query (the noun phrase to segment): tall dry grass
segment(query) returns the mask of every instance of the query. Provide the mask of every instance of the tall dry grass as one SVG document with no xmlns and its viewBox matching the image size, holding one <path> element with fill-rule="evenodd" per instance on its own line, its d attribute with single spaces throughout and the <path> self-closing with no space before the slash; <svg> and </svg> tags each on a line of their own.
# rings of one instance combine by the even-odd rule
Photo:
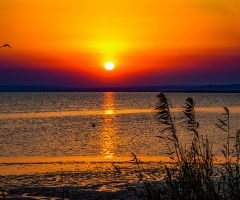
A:
<svg viewBox="0 0 240 200">
<path fill-rule="evenodd" d="M 199 131 L 199 124 L 196 119 L 195 108 L 195 103 L 192 98 L 188 98 L 183 108 L 183 113 L 184 117 L 180 119 L 176 123 L 176 118 L 170 111 L 170 106 L 166 97 L 162 92 L 157 96 L 158 102 L 155 109 L 156 113 L 156 119 L 160 126 L 160 129 L 158 137 L 166 143 L 168 150 L 166 154 L 172 161 L 172 165 L 163 165 L 163 180 L 158 182 L 148 181 L 144 175 L 144 170 L 141 166 L 141 161 L 134 155 L 134 160 L 138 167 L 137 174 L 141 185 L 136 188 L 132 187 L 129 187 L 137 199 L 144 199 L 155 200 L 159 199 L 180 200 L 184 199 L 188 200 L 214 200 L 227 199 L 231 200 L 240 199 L 240 172 L 239 168 L 240 144 L 240 130 L 235 134 L 231 133 L 230 120 L 230 114 L 228 108 L 224 107 L 222 116 L 218 118 L 218 122 L 216 125 L 219 131 L 223 131 L 227 133 L 226 141 L 223 147 L 222 152 L 225 158 L 225 161 L 220 173 L 221 175 L 216 178 L 217 171 L 214 171 L 214 165 L 216 161 L 210 142 L 207 135 L 202 135 Z M 179 142 L 178 125 L 192 136 L 191 145 L 186 145 Z M 234 145 L 230 146 L 230 140 L 234 140 Z"/>
</svg>

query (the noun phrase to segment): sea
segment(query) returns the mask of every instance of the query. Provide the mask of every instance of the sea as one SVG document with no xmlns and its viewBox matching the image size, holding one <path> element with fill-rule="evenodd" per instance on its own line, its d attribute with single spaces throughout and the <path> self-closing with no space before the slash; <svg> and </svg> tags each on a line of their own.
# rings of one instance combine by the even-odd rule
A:
<svg viewBox="0 0 240 200">
<path fill-rule="evenodd" d="M 168 144 L 158 136 L 163 136 L 163 127 L 156 119 L 156 107 L 158 103 L 157 92 L 68 92 L 64 93 L 58 92 L 47 92 L 9 93 L 0 93 L 0 178 L 3 188 L 26 188 L 39 186 L 48 188 L 50 184 L 57 186 L 62 185 L 92 187 L 98 182 L 99 187 L 96 186 L 94 190 L 101 191 L 116 191 L 121 187 L 112 180 L 117 180 L 112 175 L 112 161 L 121 165 L 125 162 L 124 168 L 128 178 L 133 167 L 128 165 L 134 154 L 146 161 L 148 166 L 152 166 L 152 162 L 165 157 L 168 150 Z M 223 146 L 226 142 L 227 133 L 217 127 L 219 120 L 226 117 L 223 106 L 230 110 L 230 133 L 233 138 L 240 127 L 240 94 L 236 93 L 165 93 L 169 103 L 172 117 L 181 143 L 186 146 L 190 144 L 194 135 L 183 127 L 184 119 L 183 108 L 186 104 L 186 99 L 190 97 L 194 100 L 196 120 L 199 124 L 199 133 L 202 138 L 208 138 L 215 156 L 221 158 Z M 35 183 L 36 177 L 44 177 L 41 183 Z M 64 175 L 64 183 L 61 178 L 63 172 L 68 172 L 70 176 Z M 105 173 L 95 174 L 105 168 Z M 87 176 L 79 178 L 83 171 Z M 103 174 L 107 177 L 103 182 Z M 38 200 L 42 196 L 38 193 Z M 52 197 L 56 196 L 53 191 Z M 27 194 L 23 191 L 21 195 Z M 53 173 L 51 177 L 48 173 Z"/>
<path fill-rule="evenodd" d="M 155 109 L 158 102 L 157 93 L 136 93 L 132 92 L 128 93 L 115 93 L 108 92 L 104 93 L 0 93 L 0 157 L 57 157 L 80 156 L 111 158 L 128 156 L 133 153 L 139 156 L 162 156 L 166 153 L 163 150 L 164 142 L 157 138 L 161 134 L 161 127 L 155 118 Z M 219 118 L 223 118 L 224 111 L 223 107 L 228 107 L 230 111 L 230 124 L 233 133 L 239 127 L 240 107 L 240 94 L 204 93 L 165 93 L 168 99 L 172 109 L 172 114 L 175 119 L 175 125 L 180 127 L 182 109 L 185 105 L 187 97 L 191 97 L 195 101 L 196 115 L 196 120 L 200 123 L 199 130 L 202 134 L 207 135 L 212 142 L 214 146 L 219 146 L 225 133 L 216 127 Z M 181 131 L 178 137 L 184 138 L 187 142 L 191 134 Z"/>
</svg>

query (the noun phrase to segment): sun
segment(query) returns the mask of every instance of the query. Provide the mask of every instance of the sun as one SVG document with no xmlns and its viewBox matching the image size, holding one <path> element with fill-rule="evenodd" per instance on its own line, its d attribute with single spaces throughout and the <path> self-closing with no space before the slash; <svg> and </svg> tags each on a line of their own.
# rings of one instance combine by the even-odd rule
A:
<svg viewBox="0 0 240 200">
<path fill-rule="evenodd" d="M 108 62 L 105 64 L 105 68 L 108 70 L 112 70 L 114 68 L 114 64 L 112 62 Z"/>
</svg>

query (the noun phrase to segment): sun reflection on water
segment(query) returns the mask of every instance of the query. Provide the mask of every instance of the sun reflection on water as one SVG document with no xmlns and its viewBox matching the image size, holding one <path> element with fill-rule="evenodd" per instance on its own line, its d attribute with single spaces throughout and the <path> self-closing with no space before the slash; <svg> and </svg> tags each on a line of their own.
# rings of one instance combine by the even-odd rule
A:
<svg viewBox="0 0 240 200">
<path fill-rule="evenodd" d="M 110 114 L 114 114 L 114 111 L 112 110 L 105 110 L 105 114 L 110 115 Z"/>
<path fill-rule="evenodd" d="M 115 153 L 116 144 L 117 140 L 116 131 L 116 116 L 112 114 L 114 114 L 114 109 L 115 105 L 114 103 L 115 93 L 113 92 L 108 92 L 104 93 L 104 107 L 105 113 L 103 121 L 103 128 L 101 136 L 101 153 L 104 158 L 108 159 L 112 159 Z"/>
</svg>

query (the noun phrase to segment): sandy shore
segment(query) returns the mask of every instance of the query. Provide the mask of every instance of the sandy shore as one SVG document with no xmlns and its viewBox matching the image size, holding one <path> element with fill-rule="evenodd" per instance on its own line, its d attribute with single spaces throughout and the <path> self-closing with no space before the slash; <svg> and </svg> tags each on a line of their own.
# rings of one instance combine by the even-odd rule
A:
<svg viewBox="0 0 240 200">
<path fill-rule="evenodd" d="M 138 180 L 138 174 L 139 166 L 134 162 L 132 157 L 123 157 L 108 159 L 101 157 L 73 157 L 51 158 L 0 158 L 0 182 L 7 199 L 39 199 L 43 200 L 50 199 L 54 200 L 61 199 L 67 199 L 71 200 L 76 199 L 107 199 L 111 200 L 118 199 L 135 199 L 133 194 L 127 189 L 127 185 L 134 187 L 140 187 Z M 166 164 L 171 164 L 170 160 L 165 157 L 140 157 L 142 162 L 140 168 L 145 170 L 144 171 L 145 178 L 150 181 L 161 181 L 163 176 L 161 170 L 163 166 L 159 161 L 163 162 Z M 222 159 L 223 158 L 218 158 L 219 164 L 217 171 L 219 171 Z M 120 169 L 121 174 L 116 168 Z"/>
<path fill-rule="evenodd" d="M 133 195 L 127 188 L 127 184 L 134 186 L 139 183 L 136 171 L 139 169 L 135 162 L 132 161 L 132 157 L 117 158 L 111 159 L 105 159 L 101 157 L 66 157 L 64 158 L 4 158 L 0 159 L 0 176 L 1 186 L 5 193 L 7 199 L 70 199 L 134 199 Z M 151 158 L 145 157 L 140 158 L 143 162 L 141 167 L 145 169 L 146 175 L 150 177 L 150 174 L 157 171 L 161 167 L 160 158 L 154 157 Z M 121 174 L 116 170 L 115 166 L 121 170 Z"/>
</svg>

